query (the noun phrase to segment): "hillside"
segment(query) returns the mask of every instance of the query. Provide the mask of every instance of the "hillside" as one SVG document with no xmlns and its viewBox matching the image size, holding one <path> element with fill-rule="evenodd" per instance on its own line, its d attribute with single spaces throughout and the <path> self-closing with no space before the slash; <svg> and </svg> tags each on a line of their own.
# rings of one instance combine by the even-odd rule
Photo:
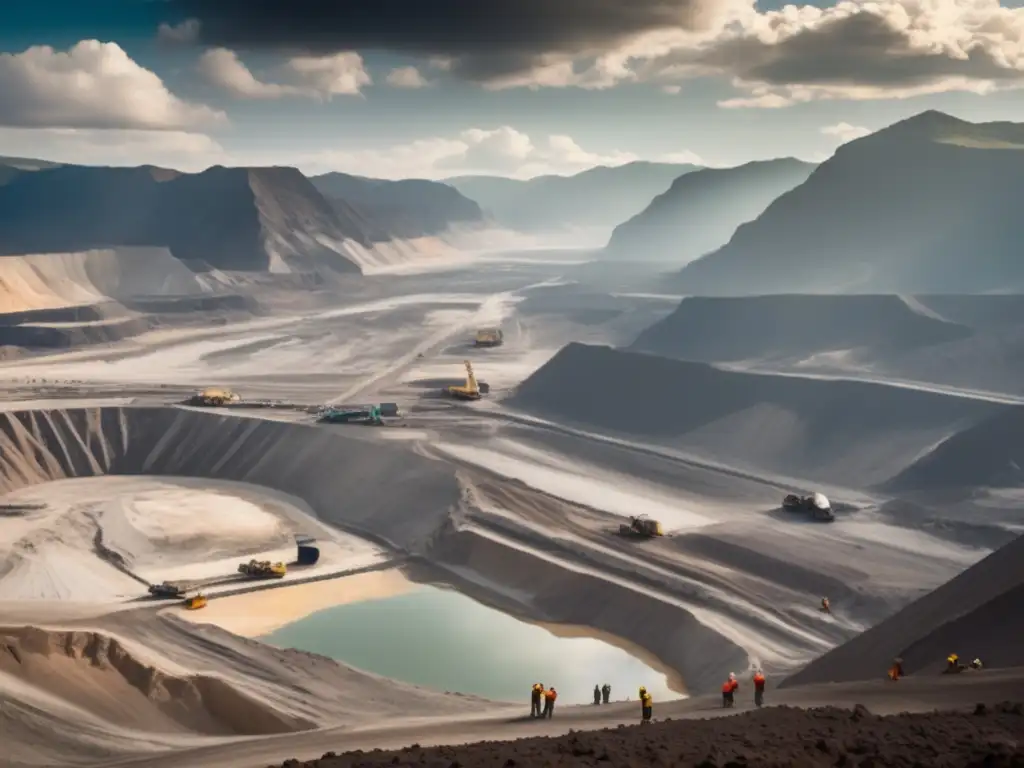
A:
<svg viewBox="0 0 1024 768">
<path fill-rule="evenodd" d="M 307 178 L 294 168 L 226 168 L 217 166 L 193 175 L 148 166 L 129 168 L 61 166 L 16 175 L 0 188 L 0 247 L 4 254 L 68 253 L 118 246 L 165 247 L 196 271 L 213 269 L 255 272 L 312 272 L 323 269 L 345 272 L 359 271 L 355 263 L 339 253 L 343 241 L 370 242 L 355 220 L 338 214 Z"/>
<path fill-rule="evenodd" d="M 1013 406 L 867 382 L 756 374 L 721 370 L 706 364 L 574 343 L 568 345 L 518 387 L 509 405 L 555 421 L 681 450 L 737 467 L 812 481 L 861 488 L 883 484 L 914 463 L 938 442 L 1014 410 Z"/>
<path fill-rule="evenodd" d="M 895 656 L 903 657 L 905 673 L 934 675 L 942 670 L 947 654 L 956 653 L 966 662 L 978 657 L 989 667 L 1014 667 L 1024 665 L 1024 645 L 1020 641 L 1024 627 L 1024 613 L 1020 609 L 1024 594 L 1024 537 L 1020 537 L 994 552 L 950 581 L 853 639 L 827 653 L 784 681 L 782 687 L 819 683 L 853 681 L 883 677 Z"/>
<path fill-rule="evenodd" d="M 932 110 L 840 147 L 832 158 L 821 164 L 804 183 L 777 198 L 757 219 L 738 228 L 728 244 L 682 268 L 678 288 L 687 294 L 730 295 L 761 293 L 878 292 L 937 293 L 1005 292 L 1024 287 L 1024 263 L 1017 257 L 1024 229 L 1018 203 L 1024 193 L 1024 125 L 1005 123 L 972 124 Z"/>
<path fill-rule="evenodd" d="M 912 308 L 903 298 L 893 295 L 769 295 L 745 297 L 690 297 L 683 299 L 674 312 L 639 335 L 629 349 L 683 359 L 710 362 L 751 361 L 797 363 L 817 355 L 835 353 L 848 357 L 861 353 L 872 359 L 902 354 L 910 350 L 973 337 L 972 328 L 943 320 Z"/>
<path fill-rule="evenodd" d="M 381 242 L 396 238 L 412 238 L 443 233 L 454 225 L 481 224 L 484 218 L 479 205 L 466 197 L 453 187 L 439 182 L 416 179 L 392 181 L 355 176 L 333 172 L 310 178 L 312 184 L 344 215 L 349 215 L 349 208 L 360 212 L 366 223 L 366 233 L 373 242 Z"/>
<path fill-rule="evenodd" d="M 635 162 L 615 167 L 596 167 L 572 176 L 540 176 L 525 181 L 489 176 L 466 176 L 444 180 L 464 195 L 475 201 L 500 224 L 521 231 L 537 231 L 591 227 L 609 228 L 639 213 L 658 195 L 666 191 L 676 178 L 697 168 L 691 165 L 643 162 Z"/>
<path fill-rule="evenodd" d="M 61 164 L 41 160 L 26 158 L 0 156 L 0 185 L 4 185 L 21 173 L 55 167 Z"/>
<path fill-rule="evenodd" d="M 643 211 L 615 228 L 605 252 L 608 257 L 644 260 L 663 260 L 682 265 L 727 243 L 738 226 L 757 217 L 780 195 L 803 183 L 814 169 L 815 165 L 790 158 L 753 162 L 734 168 L 705 168 L 680 176 L 667 191 L 655 198 Z"/>
</svg>

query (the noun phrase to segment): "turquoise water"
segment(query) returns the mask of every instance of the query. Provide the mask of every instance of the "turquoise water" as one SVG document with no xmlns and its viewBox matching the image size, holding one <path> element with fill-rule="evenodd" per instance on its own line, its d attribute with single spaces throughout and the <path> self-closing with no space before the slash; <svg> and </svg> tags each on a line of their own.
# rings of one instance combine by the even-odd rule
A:
<svg viewBox="0 0 1024 768">
<path fill-rule="evenodd" d="M 367 671 L 433 689 L 475 694 L 498 700 L 526 701 L 534 681 L 557 688 L 560 703 L 591 703 L 594 684 L 611 684 L 612 699 L 637 698 L 637 687 L 645 685 L 656 699 L 677 698 L 667 687 L 666 677 L 620 649 L 593 638 L 559 638 L 542 628 L 518 620 L 453 591 L 417 585 L 412 592 L 388 598 L 347 604 L 323 610 L 282 628 L 260 639 L 273 645 L 315 652 Z"/>
</svg>

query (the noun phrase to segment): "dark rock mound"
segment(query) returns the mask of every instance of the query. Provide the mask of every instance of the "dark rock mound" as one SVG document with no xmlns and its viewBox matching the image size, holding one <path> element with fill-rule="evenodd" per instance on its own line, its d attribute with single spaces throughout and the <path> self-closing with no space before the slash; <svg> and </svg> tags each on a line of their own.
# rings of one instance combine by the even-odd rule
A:
<svg viewBox="0 0 1024 768">
<path fill-rule="evenodd" d="M 1018 766 L 1024 763 L 1024 710 L 1020 704 L 1007 703 L 993 706 L 979 705 L 972 713 L 944 712 L 879 717 L 860 706 L 852 712 L 834 708 L 805 710 L 785 707 L 771 708 L 727 718 L 657 722 L 650 725 L 578 732 L 554 738 L 535 737 L 503 742 L 484 742 L 458 746 L 422 747 L 415 745 L 394 751 L 328 753 L 314 761 L 287 760 L 280 768 L 374 768 L 378 766 L 426 766 L 446 768 L 561 766 L 613 766 L 627 768 L 681 768 L 688 765 L 703 768 L 850 766 L 922 766 L 930 755 L 935 766 Z"/>
<path fill-rule="evenodd" d="M 912 310 L 904 300 L 894 295 L 769 295 L 745 297 L 691 297 L 684 299 L 672 314 L 639 335 L 629 349 L 685 359 L 713 362 L 804 357 L 827 351 L 864 349 L 874 355 L 886 355 L 967 338 L 973 335 L 972 328 L 937 319 Z"/>
<path fill-rule="evenodd" d="M 1024 540 L 1022 536 L 994 552 L 950 581 L 853 639 L 827 653 L 784 681 L 781 687 L 830 682 L 842 682 L 884 677 L 894 658 L 903 657 L 905 673 L 936 674 L 942 670 L 948 653 L 957 653 L 966 661 L 979 657 L 988 667 L 1012 667 L 1024 665 L 1024 643 L 1020 642 L 1024 628 Z"/>
</svg>

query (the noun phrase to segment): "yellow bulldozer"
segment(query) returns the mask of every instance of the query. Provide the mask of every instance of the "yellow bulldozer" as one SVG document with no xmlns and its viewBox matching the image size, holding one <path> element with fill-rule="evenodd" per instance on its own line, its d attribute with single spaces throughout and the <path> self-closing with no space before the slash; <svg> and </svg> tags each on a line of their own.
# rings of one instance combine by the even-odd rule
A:
<svg viewBox="0 0 1024 768">
<path fill-rule="evenodd" d="M 186 610 L 197 610 L 206 607 L 208 600 L 204 595 L 200 593 L 185 599 L 183 604 Z"/>
<path fill-rule="evenodd" d="M 238 569 L 239 573 L 250 578 L 283 578 L 286 574 L 287 570 L 286 565 L 282 562 L 272 563 L 269 561 L 258 561 L 254 559 L 246 563 L 239 564 Z"/>
<path fill-rule="evenodd" d="M 649 518 L 645 515 L 631 517 L 629 524 L 620 524 L 619 529 L 619 535 L 635 538 L 649 538 L 660 537 L 664 535 L 663 527 L 659 521 Z"/>
<path fill-rule="evenodd" d="M 193 395 L 187 402 L 188 405 L 207 407 L 217 407 L 240 402 L 240 396 L 228 389 L 214 388 L 207 388 Z"/>
<path fill-rule="evenodd" d="M 444 391 L 447 395 L 456 399 L 465 400 L 479 400 L 489 389 L 486 384 L 478 383 L 470 361 L 467 360 L 463 362 L 467 375 L 465 384 L 446 387 Z"/>
</svg>

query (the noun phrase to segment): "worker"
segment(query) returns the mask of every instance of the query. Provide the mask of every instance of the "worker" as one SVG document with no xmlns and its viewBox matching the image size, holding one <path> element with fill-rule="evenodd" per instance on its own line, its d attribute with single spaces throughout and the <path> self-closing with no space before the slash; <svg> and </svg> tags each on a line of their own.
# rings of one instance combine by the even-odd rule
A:
<svg viewBox="0 0 1024 768">
<path fill-rule="evenodd" d="M 545 701 L 544 706 L 543 716 L 549 718 L 553 716 L 554 705 L 557 698 L 557 691 L 552 687 L 544 692 L 544 697 Z"/>
<path fill-rule="evenodd" d="M 981 670 L 983 666 L 981 661 L 978 657 L 970 663 L 970 668 L 976 670 Z"/>
<path fill-rule="evenodd" d="M 599 685 L 595 685 L 593 693 L 593 701 L 594 705 L 600 705 L 601 701 L 601 689 Z"/>
<path fill-rule="evenodd" d="M 541 706 L 541 701 L 543 697 L 544 688 L 542 683 L 535 683 L 532 688 L 531 693 L 531 717 L 540 717 L 542 713 Z"/>
<path fill-rule="evenodd" d="M 896 657 L 889 671 L 889 678 L 893 681 L 897 681 L 904 676 L 903 665 L 903 661 L 901 657 Z"/>
<path fill-rule="evenodd" d="M 957 654 L 953 653 L 947 657 L 947 665 L 944 673 L 958 673 L 962 669 L 959 663 L 959 658 Z"/>
<path fill-rule="evenodd" d="M 605 683 L 602 687 L 601 691 L 602 695 L 602 700 L 604 704 L 608 704 L 610 700 L 611 685 Z"/>
<path fill-rule="evenodd" d="M 729 677 L 722 687 L 723 707 L 728 708 L 733 706 L 734 702 L 734 695 L 739 686 L 735 673 L 730 673 Z"/>
<path fill-rule="evenodd" d="M 763 705 L 763 701 L 766 679 L 761 669 L 757 669 L 753 676 L 754 698 L 755 706 L 760 707 Z"/>
<path fill-rule="evenodd" d="M 651 723 L 653 708 L 653 699 L 651 695 L 643 685 L 639 689 L 639 696 L 641 703 L 641 716 L 642 714 L 641 725 Z"/>
<path fill-rule="evenodd" d="M 830 607 L 830 602 L 828 597 L 822 597 L 821 602 L 821 606 L 820 610 L 827 614 L 831 614 Z"/>
</svg>

